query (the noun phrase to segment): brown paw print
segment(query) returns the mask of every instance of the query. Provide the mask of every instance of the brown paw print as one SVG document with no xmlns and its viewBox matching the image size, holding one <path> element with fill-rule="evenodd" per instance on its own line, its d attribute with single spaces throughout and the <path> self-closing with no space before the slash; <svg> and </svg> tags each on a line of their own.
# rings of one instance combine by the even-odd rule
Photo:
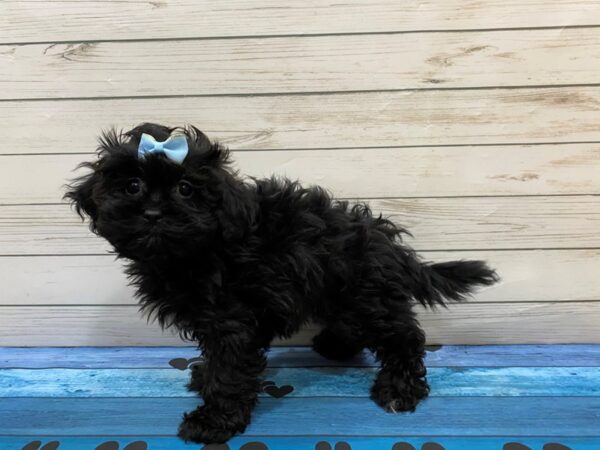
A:
<svg viewBox="0 0 600 450">
<path fill-rule="evenodd" d="M 42 446 L 42 442 L 40 441 L 32 441 L 24 446 L 21 450 L 57 450 L 60 444 L 59 441 L 53 441 L 49 442 Z"/>
<path fill-rule="evenodd" d="M 406 442 L 400 442 L 393 445 L 392 450 L 416 450 L 415 447 L 410 444 Z"/>
<path fill-rule="evenodd" d="M 440 345 L 429 345 L 425 346 L 426 351 L 430 352 L 434 352 L 438 351 L 443 347 Z"/>
<path fill-rule="evenodd" d="M 135 441 L 125 446 L 122 450 L 147 450 L 148 446 L 146 442 L 142 441 Z M 108 441 L 99 445 L 95 450 L 119 450 L 120 446 L 118 442 L 114 441 Z"/>
<path fill-rule="evenodd" d="M 437 443 L 431 442 L 422 444 L 421 450 L 446 450 L 443 446 Z M 414 446 L 406 442 L 397 442 L 392 448 L 392 450 L 416 450 Z"/>
<path fill-rule="evenodd" d="M 268 447 L 264 443 L 260 442 L 249 442 L 241 446 L 239 450 L 268 450 Z M 210 444 L 203 446 L 201 450 L 230 450 L 230 447 L 226 444 Z"/>
<path fill-rule="evenodd" d="M 245 444 L 240 447 L 240 450 L 268 450 L 268 448 L 264 443 L 260 442 L 250 442 Z"/>
<path fill-rule="evenodd" d="M 445 450 L 445 448 L 441 445 L 436 443 L 430 442 L 423 444 L 421 450 Z"/>
<path fill-rule="evenodd" d="M 263 391 L 272 397 L 277 398 L 282 398 L 290 393 L 294 390 L 293 386 L 289 385 L 276 386 L 275 382 L 266 380 L 261 383 L 261 387 Z"/>
<path fill-rule="evenodd" d="M 515 442 L 508 442 L 510 443 L 506 443 L 503 447 L 503 450 L 532 450 L 531 448 L 522 444 Z"/>
<path fill-rule="evenodd" d="M 530 447 L 520 443 L 514 442 L 509 442 L 503 446 L 503 450 L 532 450 Z M 543 450 L 572 450 L 571 448 L 562 444 L 558 443 L 548 443 L 543 446 Z"/>
<path fill-rule="evenodd" d="M 315 449 L 316 450 L 332 450 L 332 449 L 331 445 L 327 442 L 323 441 L 321 441 L 316 444 Z M 351 446 L 347 443 L 342 441 L 341 442 L 337 442 L 334 447 L 333 450 L 351 450 Z"/>
<path fill-rule="evenodd" d="M 200 363 L 204 362 L 204 357 L 195 357 L 190 359 L 180 358 L 176 358 L 169 361 L 170 366 L 179 370 L 185 370 L 191 366 Z"/>
</svg>

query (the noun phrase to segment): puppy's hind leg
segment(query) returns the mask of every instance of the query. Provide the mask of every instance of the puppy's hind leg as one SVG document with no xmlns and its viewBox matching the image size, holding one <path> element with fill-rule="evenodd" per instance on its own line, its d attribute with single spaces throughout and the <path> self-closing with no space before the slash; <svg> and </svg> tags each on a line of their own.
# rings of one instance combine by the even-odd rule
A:
<svg viewBox="0 0 600 450">
<path fill-rule="evenodd" d="M 351 358 L 365 348 L 365 344 L 362 340 L 360 329 L 349 324 L 351 323 L 340 320 L 340 321 L 329 323 L 318 335 L 313 338 L 313 349 L 325 358 L 333 360 L 346 360 Z"/>
<path fill-rule="evenodd" d="M 381 368 L 371 389 L 371 398 L 388 412 L 414 411 L 418 403 L 428 395 L 429 387 L 425 378 L 426 370 L 423 360 L 425 353 L 425 335 L 419 325 L 410 312 L 405 312 L 403 316 L 394 319 L 390 321 L 386 320 L 378 321 L 375 327 L 370 333 L 374 340 L 371 346 L 381 363 Z"/>
</svg>

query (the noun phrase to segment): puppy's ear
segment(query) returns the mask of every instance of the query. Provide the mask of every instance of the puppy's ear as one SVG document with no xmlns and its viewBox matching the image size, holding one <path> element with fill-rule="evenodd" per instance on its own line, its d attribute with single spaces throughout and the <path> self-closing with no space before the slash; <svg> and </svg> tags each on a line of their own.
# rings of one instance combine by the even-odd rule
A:
<svg viewBox="0 0 600 450">
<path fill-rule="evenodd" d="M 92 170 L 91 172 L 74 180 L 71 184 L 67 185 L 67 191 L 63 198 L 69 201 L 79 216 L 84 219 L 86 215 L 90 218 L 90 228 L 95 231 L 95 221 L 97 217 L 97 206 L 94 200 L 94 189 L 99 185 L 102 175 L 98 168 L 98 163 L 86 163 L 79 164 L 78 168 L 87 168 Z"/>
<path fill-rule="evenodd" d="M 101 186 L 101 182 L 103 178 L 103 170 L 110 159 L 116 161 L 120 158 L 129 157 L 136 157 L 136 150 L 127 145 L 124 139 L 127 136 L 113 128 L 105 130 L 99 137 L 98 158 L 95 162 L 84 162 L 78 165 L 76 169 L 89 168 L 90 172 L 76 179 L 70 184 L 66 186 L 66 192 L 62 199 L 68 200 L 82 219 L 87 215 L 90 219 L 90 227 L 94 232 L 96 229 L 95 222 L 97 218 L 97 192 Z"/>
<path fill-rule="evenodd" d="M 204 133 L 194 126 L 189 125 L 180 129 L 186 136 L 190 148 L 190 152 L 187 159 L 188 164 L 198 167 L 209 167 L 226 168 L 230 162 L 230 153 L 228 149 L 216 142 L 212 142 Z"/>
</svg>

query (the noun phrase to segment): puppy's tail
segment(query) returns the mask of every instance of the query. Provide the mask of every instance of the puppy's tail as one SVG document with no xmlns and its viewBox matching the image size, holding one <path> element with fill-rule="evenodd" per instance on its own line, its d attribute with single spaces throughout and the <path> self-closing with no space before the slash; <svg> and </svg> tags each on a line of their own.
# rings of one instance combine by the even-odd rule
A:
<svg viewBox="0 0 600 450">
<path fill-rule="evenodd" d="M 499 278 L 495 271 L 487 266 L 484 261 L 470 260 L 461 260 L 433 264 L 427 263 L 422 265 L 421 278 L 413 297 L 425 306 L 433 307 L 437 305 L 446 306 L 447 301 L 454 301 L 459 302 L 465 300 L 468 295 L 472 293 L 476 286 L 486 286 L 494 284 Z"/>
</svg>

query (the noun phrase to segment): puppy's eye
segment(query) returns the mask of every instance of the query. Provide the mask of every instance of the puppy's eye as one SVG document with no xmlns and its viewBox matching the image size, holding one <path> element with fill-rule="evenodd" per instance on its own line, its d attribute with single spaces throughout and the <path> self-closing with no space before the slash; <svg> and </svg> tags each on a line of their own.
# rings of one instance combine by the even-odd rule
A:
<svg viewBox="0 0 600 450">
<path fill-rule="evenodd" d="M 140 179 L 136 178 L 131 178 L 133 179 L 128 180 L 126 187 L 126 193 L 130 195 L 134 195 L 140 192 L 141 190 L 142 183 Z"/>
<path fill-rule="evenodd" d="M 192 185 L 189 182 L 185 181 L 180 181 L 178 185 L 177 190 L 180 196 L 184 198 L 188 198 L 192 196 L 194 189 Z"/>
</svg>

